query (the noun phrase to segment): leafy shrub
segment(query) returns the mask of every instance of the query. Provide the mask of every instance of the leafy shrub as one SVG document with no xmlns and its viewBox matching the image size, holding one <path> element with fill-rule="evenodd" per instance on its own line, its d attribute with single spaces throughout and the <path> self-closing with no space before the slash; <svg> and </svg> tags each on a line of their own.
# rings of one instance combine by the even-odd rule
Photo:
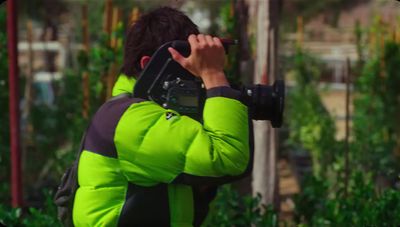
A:
<svg viewBox="0 0 400 227">
<path fill-rule="evenodd" d="M 315 176 L 320 176 L 326 172 L 327 164 L 332 161 L 335 147 L 335 126 L 332 118 L 322 103 L 317 90 L 317 80 L 320 73 L 319 69 L 322 65 L 314 58 L 305 53 L 299 48 L 294 58 L 294 68 L 293 72 L 295 76 L 296 86 L 291 89 L 288 95 L 288 110 L 287 119 L 290 131 L 289 140 L 290 144 L 294 147 L 302 147 L 311 153 L 313 164 L 313 172 Z"/>
<path fill-rule="evenodd" d="M 400 211 L 400 192 L 392 189 L 385 190 L 381 193 L 377 193 L 374 188 L 371 178 L 360 172 L 357 172 L 352 175 L 350 190 L 347 196 L 342 192 L 345 190 L 338 190 L 334 195 L 329 192 L 333 187 L 328 181 L 311 176 L 303 184 L 304 187 L 302 193 L 295 198 L 296 207 L 295 214 L 295 221 L 303 226 L 398 226 L 400 223 L 400 216 L 398 215 Z"/>
<path fill-rule="evenodd" d="M 31 207 L 24 211 L 20 208 L 13 208 L 7 207 L 1 204 L 0 205 L 0 224 L 10 227 L 16 226 L 21 227 L 29 226 L 36 227 L 50 226 L 55 227 L 62 226 L 57 217 L 57 209 L 53 202 L 53 195 L 48 191 L 44 191 L 45 199 L 46 197 L 44 209 L 39 209 Z"/>
<path fill-rule="evenodd" d="M 123 34 L 122 24 L 119 24 L 117 30 L 110 35 L 104 33 L 100 33 L 98 42 L 93 43 L 89 53 L 82 51 L 77 55 L 77 61 L 79 66 L 75 69 L 66 70 L 62 78 L 56 81 L 52 81 L 52 87 L 54 88 L 55 96 L 54 102 L 50 105 L 45 103 L 35 102 L 32 108 L 30 119 L 34 129 L 33 138 L 34 143 L 32 148 L 34 152 L 27 152 L 27 159 L 41 160 L 38 162 L 34 162 L 26 164 L 26 170 L 30 173 L 27 181 L 33 181 L 27 191 L 31 191 L 35 188 L 46 186 L 55 186 L 57 185 L 61 175 L 65 170 L 75 159 L 82 135 L 88 124 L 90 118 L 98 108 L 106 100 L 106 91 L 107 87 L 110 83 L 105 75 L 116 77 L 119 75 L 112 75 L 110 68 L 112 64 L 119 64 L 122 60 L 122 45 L 121 38 Z M 89 103 L 88 118 L 83 117 L 83 89 L 89 89 Z M 89 73 L 89 85 L 84 88 L 82 76 L 83 72 Z M 116 47 L 112 48 L 110 43 L 110 39 L 115 37 L 118 41 Z"/>
<path fill-rule="evenodd" d="M 229 185 L 225 185 L 220 188 L 217 197 L 213 202 L 208 217 L 203 226 L 217 226 L 221 227 L 240 226 L 256 226 L 269 227 L 278 226 L 278 219 L 277 215 L 270 206 L 261 205 L 261 195 L 258 194 L 255 198 L 249 195 L 245 196 L 242 196 Z"/>
<path fill-rule="evenodd" d="M 8 97 L 8 65 L 6 31 L 6 16 L 5 7 L 0 7 L 0 109 L 3 111 L 0 111 L 0 121 L 2 125 L 0 128 L 0 179 L 0 204 L 3 202 L 9 202 L 9 187 L 8 183 L 2 183 L 7 181 L 9 176 L 10 164 L 9 166 L 10 161 L 9 152 L 4 152 L 10 150 L 9 143 L 10 139 L 9 134 L 9 126 Z"/>
<path fill-rule="evenodd" d="M 400 91 L 397 87 L 400 83 L 400 73 L 398 69 L 400 62 L 400 44 L 392 41 L 387 41 L 383 47 L 379 41 L 379 47 L 370 52 L 368 58 L 360 59 L 356 69 L 360 70 L 355 85 L 353 123 L 353 140 L 349 143 L 350 157 L 350 178 L 346 187 L 344 177 L 344 158 L 343 154 L 344 142 L 335 141 L 333 121 L 323 107 L 317 92 L 316 85 L 319 72 L 318 62 L 301 52 L 296 52 L 294 70 L 297 86 L 292 89 L 288 99 L 289 113 L 290 141 L 293 146 L 301 146 L 310 152 L 313 159 L 314 173 L 302 182 L 302 192 L 295 199 L 295 222 L 302 226 L 398 226 L 400 222 L 400 192 L 391 188 L 398 182 L 400 147 Z M 386 38 L 378 28 L 373 35 L 382 41 Z M 382 177 L 390 182 L 384 184 L 382 189 L 377 177 Z M 363 41 L 360 28 L 358 28 L 357 39 Z M 359 56 L 365 56 L 361 52 L 362 44 L 358 42 Z M 326 170 L 331 173 L 337 171 L 336 176 L 326 175 Z"/>
<path fill-rule="evenodd" d="M 384 49 L 372 56 L 362 70 L 361 75 L 356 82 L 356 98 L 354 102 L 355 107 L 354 116 L 354 130 L 356 148 L 353 153 L 353 159 L 359 163 L 363 169 L 373 169 L 376 174 L 384 175 L 394 179 L 399 171 L 400 139 L 400 122 L 399 118 L 400 110 L 400 91 L 398 87 L 400 83 L 400 71 L 397 69 L 400 64 L 400 45 L 394 42 L 389 41 L 385 45 Z"/>
</svg>

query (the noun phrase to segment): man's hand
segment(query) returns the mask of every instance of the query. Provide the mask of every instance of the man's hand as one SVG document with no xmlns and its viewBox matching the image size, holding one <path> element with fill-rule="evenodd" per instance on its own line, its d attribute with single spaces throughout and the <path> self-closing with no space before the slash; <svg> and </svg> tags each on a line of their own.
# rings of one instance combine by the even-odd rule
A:
<svg viewBox="0 0 400 227">
<path fill-rule="evenodd" d="M 224 48 L 219 38 L 201 34 L 197 35 L 189 35 L 188 41 L 190 44 L 191 49 L 191 53 L 189 57 L 185 58 L 179 52 L 172 48 L 168 49 L 171 54 L 173 59 L 181 65 L 181 66 L 202 79 L 207 89 L 220 86 L 229 86 L 228 82 L 223 71 L 225 60 L 225 55 Z"/>
</svg>

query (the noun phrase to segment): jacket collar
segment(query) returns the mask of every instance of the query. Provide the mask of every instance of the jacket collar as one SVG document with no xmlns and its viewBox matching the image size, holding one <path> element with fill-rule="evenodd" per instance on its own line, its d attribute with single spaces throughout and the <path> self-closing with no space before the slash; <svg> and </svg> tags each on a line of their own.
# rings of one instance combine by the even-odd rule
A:
<svg viewBox="0 0 400 227">
<path fill-rule="evenodd" d="M 133 92 L 134 87 L 136 83 L 136 79 L 132 77 L 129 77 L 124 74 L 120 74 L 114 86 L 112 91 L 112 95 L 113 97 L 121 94 L 126 93 L 132 94 Z"/>
</svg>

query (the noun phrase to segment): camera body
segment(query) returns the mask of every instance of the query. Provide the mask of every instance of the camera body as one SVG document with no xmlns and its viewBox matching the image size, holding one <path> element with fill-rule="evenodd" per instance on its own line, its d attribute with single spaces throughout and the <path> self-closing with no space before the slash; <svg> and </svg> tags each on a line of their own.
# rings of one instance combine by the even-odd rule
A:
<svg viewBox="0 0 400 227">
<path fill-rule="evenodd" d="M 186 115 L 195 119 L 201 121 L 203 109 L 206 97 L 206 90 L 200 78 L 196 77 L 173 60 L 168 50 L 171 46 L 186 57 L 190 55 L 190 46 L 188 42 L 184 41 L 173 41 L 163 45 L 155 52 L 146 66 L 141 73 L 134 89 L 133 96 L 153 101 L 166 108 L 174 110 L 181 114 Z M 248 106 L 250 117 L 255 120 L 269 120 L 274 128 L 280 127 L 282 124 L 284 105 L 285 89 L 283 80 L 277 80 L 272 86 L 262 85 L 241 86 L 241 101 Z M 226 54 L 229 46 L 234 43 L 223 42 Z"/>
</svg>

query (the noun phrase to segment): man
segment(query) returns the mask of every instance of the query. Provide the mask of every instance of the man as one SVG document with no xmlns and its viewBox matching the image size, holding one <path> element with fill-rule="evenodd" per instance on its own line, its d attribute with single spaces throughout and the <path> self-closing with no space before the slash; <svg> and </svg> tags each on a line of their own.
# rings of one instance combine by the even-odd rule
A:
<svg viewBox="0 0 400 227">
<path fill-rule="evenodd" d="M 73 211 L 73 221 L 76 226 L 199 226 L 207 215 L 209 202 L 215 197 L 215 186 L 235 179 L 249 169 L 249 127 L 247 107 L 239 101 L 239 93 L 231 89 L 223 71 L 225 56 L 223 47 L 219 39 L 211 36 L 199 34 L 197 27 L 182 13 L 174 9 L 163 7 L 144 15 L 129 29 L 125 44 L 124 62 L 122 72 L 113 90 L 113 99 L 105 103 L 96 113 L 87 132 L 83 151 L 80 157 L 78 172 L 79 187 L 76 193 Z M 165 109 L 153 102 L 120 95 L 133 93 L 135 79 L 158 47 L 171 40 L 188 40 L 191 47 L 191 55 L 187 58 L 183 57 L 175 49 L 169 48 L 172 58 L 189 71 L 203 80 L 208 94 L 203 113 L 203 124 L 172 110 Z"/>
</svg>

